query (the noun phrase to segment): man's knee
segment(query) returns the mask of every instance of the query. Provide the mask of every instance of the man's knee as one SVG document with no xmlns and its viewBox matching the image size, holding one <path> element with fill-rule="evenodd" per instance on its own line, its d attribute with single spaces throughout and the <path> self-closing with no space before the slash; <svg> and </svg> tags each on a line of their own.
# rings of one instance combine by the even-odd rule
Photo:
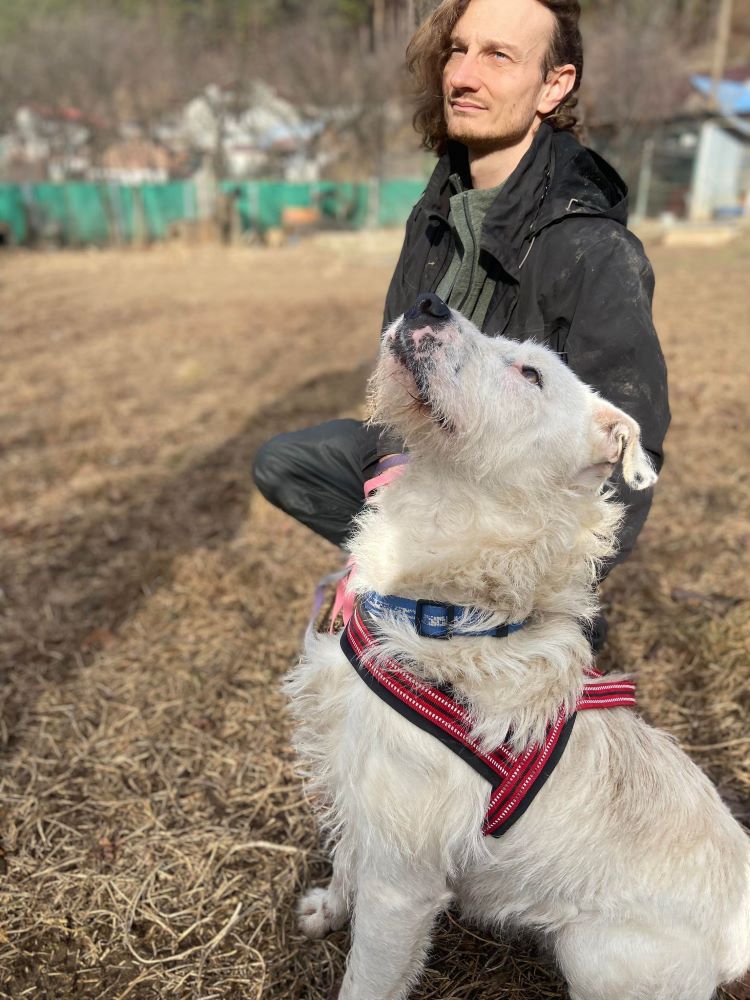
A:
<svg viewBox="0 0 750 1000">
<path fill-rule="evenodd" d="M 280 434 L 268 441 L 259 448 L 253 460 L 252 467 L 252 478 L 259 491 L 272 504 L 279 506 L 280 491 L 289 474 L 288 463 L 285 463 L 284 456 L 283 440 L 286 435 Z"/>
<path fill-rule="evenodd" d="M 362 426 L 361 422 L 349 419 L 337 419 L 297 431 L 278 434 L 262 445 L 255 455 L 252 466 L 252 478 L 263 496 L 275 505 L 286 509 L 285 495 L 290 492 L 295 493 L 300 489 L 314 495 L 328 486 L 338 493 L 358 495 L 362 491 L 361 446 L 359 438 Z"/>
<path fill-rule="evenodd" d="M 351 522 L 361 508 L 364 499 L 362 465 L 361 422 L 339 418 L 307 429 L 277 435 L 260 448 L 253 461 L 252 474 L 259 491 L 272 504 L 335 544 L 343 545 L 351 531 Z"/>
</svg>

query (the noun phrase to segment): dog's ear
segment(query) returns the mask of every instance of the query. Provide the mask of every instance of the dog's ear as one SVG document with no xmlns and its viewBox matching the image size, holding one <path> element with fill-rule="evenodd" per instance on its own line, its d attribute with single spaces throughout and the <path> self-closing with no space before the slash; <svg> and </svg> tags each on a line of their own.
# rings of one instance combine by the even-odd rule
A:
<svg viewBox="0 0 750 1000">
<path fill-rule="evenodd" d="M 640 428 L 637 422 L 620 409 L 605 401 L 597 398 L 593 404 L 590 464 L 579 474 L 579 481 L 588 484 L 599 484 L 611 474 L 617 463 L 622 460 L 623 479 L 633 490 L 643 490 L 653 485 L 658 477 L 649 458 L 640 443 Z"/>
</svg>

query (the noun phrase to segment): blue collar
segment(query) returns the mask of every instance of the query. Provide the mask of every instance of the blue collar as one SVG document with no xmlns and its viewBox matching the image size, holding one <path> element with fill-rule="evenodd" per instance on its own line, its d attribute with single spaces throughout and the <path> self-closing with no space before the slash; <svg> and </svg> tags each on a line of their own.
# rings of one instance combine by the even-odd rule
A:
<svg viewBox="0 0 750 1000">
<path fill-rule="evenodd" d="M 413 626 L 419 636 L 445 640 L 456 636 L 477 637 L 489 636 L 503 638 L 523 628 L 525 623 L 511 623 L 487 629 L 480 630 L 471 627 L 471 622 L 485 616 L 486 612 L 474 607 L 468 607 L 423 600 L 414 600 L 392 595 L 382 595 L 375 592 L 366 592 L 360 599 L 360 607 L 365 614 L 375 619 L 383 617 L 384 613 L 389 613 Z"/>
</svg>

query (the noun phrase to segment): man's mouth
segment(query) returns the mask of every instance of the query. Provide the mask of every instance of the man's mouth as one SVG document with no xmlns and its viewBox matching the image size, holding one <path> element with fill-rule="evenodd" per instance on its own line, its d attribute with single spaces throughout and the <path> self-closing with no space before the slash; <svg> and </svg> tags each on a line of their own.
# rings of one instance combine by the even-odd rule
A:
<svg viewBox="0 0 750 1000">
<path fill-rule="evenodd" d="M 454 110 L 461 111 L 480 111 L 487 110 L 484 106 L 468 101 L 460 99 L 451 99 L 449 103 Z"/>
</svg>

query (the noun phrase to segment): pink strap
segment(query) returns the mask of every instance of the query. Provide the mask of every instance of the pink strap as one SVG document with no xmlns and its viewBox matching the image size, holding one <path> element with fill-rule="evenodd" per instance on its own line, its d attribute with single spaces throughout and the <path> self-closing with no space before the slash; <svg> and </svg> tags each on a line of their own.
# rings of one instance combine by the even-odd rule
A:
<svg viewBox="0 0 750 1000">
<path fill-rule="evenodd" d="M 385 471 L 368 480 L 364 484 L 364 491 L 365 497 L 369 497 L 373 492 L 380 488 L 388 485 L 404 472 L 406 468 L 406 464 L 401 464 L 386 469 Z"/>
<path fill-rule="evenodd" d="M 354 611 L 355 594 L 347 590 L 347 584 L 355 563 L 354 558 L 350 556 L 343 574 L 337 585 L 330 617 L 329 634 L 333 634 L 335 621 L 340 613 L 345 627 L 348 623 Z M 364 483 L 364 491 L 365 497 L 369 497 L 378 489 L 388 485 L 405 470 L 409 458 L 405 456 L 394 456 L 389 460 L 394 462 L 398 459 L 398 463 L 385 468 L 385 470 Z"/>
<path fill-rule="evenodd" d="M 354 557 L 350 557 L 347 563 L 345 573 L 339 581 L 337 585 L 330 617 L 329 628 L 329 634 L 334 634 L 334 624 L 340 612 L 345 625 L 346 625 L 351 617 L 354 609 L 355 596 L 354 593 L 347 591 L 347 584 L 351 573 L 355 565 Z"/>
</svg>

